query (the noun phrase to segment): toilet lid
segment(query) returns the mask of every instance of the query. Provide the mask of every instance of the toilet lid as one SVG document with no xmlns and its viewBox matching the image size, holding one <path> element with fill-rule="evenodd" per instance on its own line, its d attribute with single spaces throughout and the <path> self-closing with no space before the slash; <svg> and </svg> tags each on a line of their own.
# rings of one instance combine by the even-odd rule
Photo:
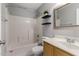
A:
<svg viewBox="0 0 79 59">
<path fill-rule="evenodd" d="M 43 50 L 43 46 L 36 46 L 35 47 L 34 46 L 32 50 L 34 51 L 32 52 L 42 52 Z"/>
</svg>

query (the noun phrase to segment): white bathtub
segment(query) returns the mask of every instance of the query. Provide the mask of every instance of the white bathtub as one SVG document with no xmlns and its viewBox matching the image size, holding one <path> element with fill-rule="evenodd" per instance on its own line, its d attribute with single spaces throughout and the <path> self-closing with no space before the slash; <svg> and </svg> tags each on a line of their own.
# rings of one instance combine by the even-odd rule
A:
<svg viewBox="0 0 79 59">
<path fill-rule="evenodd" d="M 36 46 L 38 44 L 36 43 L 32 44 L 31 44 L 24 46 L 18 47 L 14 49 L 7 49 L 6 56 L 29 56 L 33 54 L 32 51 L 32 47 Z"/>
</svg>

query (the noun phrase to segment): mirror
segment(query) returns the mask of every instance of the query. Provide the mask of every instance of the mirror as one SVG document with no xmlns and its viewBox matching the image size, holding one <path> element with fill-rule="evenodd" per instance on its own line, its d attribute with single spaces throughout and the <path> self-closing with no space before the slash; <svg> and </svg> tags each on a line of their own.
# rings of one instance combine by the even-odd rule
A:
<svg viewBox="0 0 79 59">
<path fill-rule="evenodd" d="M 66 4 L 62 6 L 55 9 L 54 10 L 54 23 L 55 27 L 62 27 L 75 26 L 79 25 L 79 3 L 69 3 L 67 4 Z"/>
</svg>

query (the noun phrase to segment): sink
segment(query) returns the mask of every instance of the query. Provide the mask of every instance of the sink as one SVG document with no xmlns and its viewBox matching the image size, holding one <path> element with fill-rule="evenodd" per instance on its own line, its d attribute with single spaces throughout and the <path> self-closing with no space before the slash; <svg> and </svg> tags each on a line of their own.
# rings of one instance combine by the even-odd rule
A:
<svg viewBox="0 0 79 59">
<path fill-rule="evenodd" d="M 62 45 L 63 45 L 68 48 L 73 49 L 79 49 L 79 42 L 75 41 L 74 43 L 67 42 L 67 39 L 63 38 L 64 39 L 58 38 L 53 38 L 53 40 L 57 42 Z"/>
<path fill-rule="evenodd" d="M 79 44 L 75 43 L 71 43 L 63 42 L 60 41 L 58 42 L 68 48 L 73 49 L 78 49 L 79 51 Z"/>
<path fill-rule="evenodd" d="M 72 49 L 76 49 L 79 50 L 79 42 L 75 41 L 76 42 L 68 42 L 66 38 L 59 38 L 56 37 L 49 39 L 50 41 L 53 40 L 55 42 L 59 43 L 59 44 L 64 46 L 65 47 Z"/>
<path fill-rule="evenodd" d="M 66 42 L 66 39 L 64 38 L 51 38 L 55 41 L 64 42 Z"/>
</svg>

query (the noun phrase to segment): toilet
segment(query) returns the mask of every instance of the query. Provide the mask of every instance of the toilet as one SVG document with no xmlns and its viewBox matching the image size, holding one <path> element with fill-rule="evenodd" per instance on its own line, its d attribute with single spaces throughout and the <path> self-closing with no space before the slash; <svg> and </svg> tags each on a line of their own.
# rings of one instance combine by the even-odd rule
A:
<svg viewBox="0 0 79 59">
<path fill-rule="evenodd" d="M 43 41 L 40 41 L 39 42 L 35 44 L 37 45 L 32 48 L 33 55 L 38 56 L 42 55 L 43 53 L 43 48 L 42 44 L 43 46 Z M 43 40 L 43 39 L 47 39 L 48 37 L 43 36 L 42 39 Z"/>
<path fill-rule="evenodd" d="M 38 56 L 42 55 L 43 51 L 43 46 L 36 46 L 32 48 L 32 51 L 34 56 Z"/>
</svg>

